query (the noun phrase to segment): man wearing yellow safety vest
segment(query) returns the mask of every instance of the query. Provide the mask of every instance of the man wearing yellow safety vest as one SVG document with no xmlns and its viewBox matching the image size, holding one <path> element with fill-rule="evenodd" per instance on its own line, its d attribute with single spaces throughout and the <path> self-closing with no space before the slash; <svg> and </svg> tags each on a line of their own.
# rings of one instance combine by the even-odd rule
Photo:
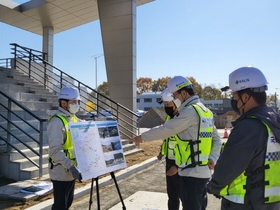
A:
<svg viewBox="0 0 280 210">
<path fill-rule="evenodd" d="M 74 87 L 65 87 L 61 89 L 58 97 L 59 101 L 59 108 L 53 116 L 49 119 L 47 127 L 47 131 L 49 146 L 49 172 L 50 178 L 53 184 L 53 188 L 54 202 L 52 206 L 52 210 L 68 210 L 72 203 L 74 195 L 75 179 L 81 181 L 82 177 L 80 172 L 77 166 L 73 144 L 68 125 L 69 122 L 75 122 L 80 121 L 75 115 L 79 109 L 80 95 L 78 89 Z"/>
<path fill-rule="evenodd" d="M 164 139 L 169 137 L 175 135 L 177 139 L 177 143 L 175 149 L 175 160 L 177 165 L 179 166 L 178 171 L 180 178 L 180 195 L 183 206 L 183 210 L 191 209 L 192 210 L 205 210 L 207 205 L 207 201 L 206 184 L 211 176 L 211 171 L 214 167 L 215 163 L 219 156 L 221 147 L 221 140 L 214 125 L 212 112 L 208 109 L 200 102 L 199 97 L 195 95 L 193 85 L 187 78 L 180 76 L 176 76 L 167 83 L 168 89 L 173 95 L 175 103 L 179 109 L 178 114 L 172 119 L 165 122 L 164 125 L 150 130 L 141 134 L 141 136 L 137 136 L 129 140 L 139 144 L 143 141 L 147 141 L 159 139 Z"/>
<path fill-rule="evenodd" d="M 180 202 L 180 178 L 178 174 L 178 168 L 175 162 L 174 150 L 176 145 L 176 138 L 173 136 L 171 136 L 165 139 L 164 139 L 160 149 L 161 149 L 158 156 L 157 155 L 158 160 L 161 160 L 163 156 L 165 156 L 166 164 L 166 184 L 168 199 L 168 210 L 179 210 Z M 178 111 L 177 107 L 173 101 L 174 98 L 167 88 L 166 89 L 162 91 L 161 96 L 162 100 L 159 102 L 164 104 L 164 108 L 167 115 L 166 117 L 166 121 L 167 121 L 173 118 L 178 112 Z"/>
<path fill-rule="evenodd" d="M 241 115 L 233 124 L 234 127 L 229 136 L 228 140 L 220 157 L 216 164 L 212 178 L 207 187 L 208 192 L 222 198 L 221 207 L 222 210 L 280 210 L 280 180 L 279 176 L 280 172 L 280 117 L 272 108 L 265 105 L 266 101 L 266 92 L 268 83 L 264 75 L 259 69 L 252 67 L 242 67 L 232 72 L 229 76 L 229 87 L 223 89 L 231 89 L 231 103 L 233 110 Z"/>
</svg>

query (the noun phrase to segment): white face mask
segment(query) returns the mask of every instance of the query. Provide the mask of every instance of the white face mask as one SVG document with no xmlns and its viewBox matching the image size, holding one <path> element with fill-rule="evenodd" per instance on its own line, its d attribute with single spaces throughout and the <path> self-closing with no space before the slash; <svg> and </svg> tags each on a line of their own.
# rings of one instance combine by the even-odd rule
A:
<svg viewBox="0 0 280 210">
<path fill-rule="evenodd" d="M 179 99 L 176 99 L 174 100 L 173 101 L 176 106 L 178 110 L 181 105 L 181 101 Z"/>
<path fill-rule="evenodd" d="M 77 113 L 79 111 L 80 107 L 80 105 L 78 104 L 70 104 L 69 107 L 69 112 L 73 114 Z"/>
</svg>

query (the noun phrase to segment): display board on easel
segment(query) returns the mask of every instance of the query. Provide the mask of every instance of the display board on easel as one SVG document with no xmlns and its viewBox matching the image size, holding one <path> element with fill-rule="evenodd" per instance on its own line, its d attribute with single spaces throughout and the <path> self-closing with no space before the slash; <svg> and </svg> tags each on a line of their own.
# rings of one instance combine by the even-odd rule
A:
<svg viewBox="0 0 280 210">
<path fill-rule="evenodd" d="M 87 122 L 69 123 L 69 127 L 71 134 L 74 146 L 78 167 L 82 174 L 83 181 L 88 179 L 95 178 L 101 175 L 115 171 L 126 167 L 126 162 L 123 150 L 118 126 L 117 121 L 85 121 Z"/>
</svg>

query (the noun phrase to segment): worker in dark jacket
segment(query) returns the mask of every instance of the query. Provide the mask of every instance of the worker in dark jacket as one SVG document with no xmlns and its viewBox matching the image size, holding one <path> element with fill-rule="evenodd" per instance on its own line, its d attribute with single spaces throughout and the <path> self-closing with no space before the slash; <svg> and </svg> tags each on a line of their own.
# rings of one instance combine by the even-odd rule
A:
<svg viewBox="0 0 280 210">
<path fill-rule="evenodd" d="M 168 199 L 168 210 L 179 210 L 180 202 L 180 177 L 178 174 L 178 167 L 175 162 L 174 150 L 176 145 L 176 138 L 173 137 L 175 136 L 171 136 L 165 139 L 164 138 L 158 157 L 157 155 L 158 160 L 161 160 L 163 156 L 165 156 L 166 164 L 166 183 Z M 164 108 L 167 115 L 166 117 L 166 121 L 167 121 L 173 118 L 178 112 L 177 106 L 176 105 L 173 100 L 174 100 L 173 96 L 172 95 L 167 88 L 166 89 L 162 91 L 161 96 L 162 100 L 159 102 L 164 104 Z"/>
<path fill-rule="evenodd" d="M 251 67 L 243 67 L 232 72 L 229 76 L 229 88 L 232 92 L 232 98 L 231 103 L 233 110 L 242 115 L 233 124 L 234 128 L 230 134 L 227 142 L 221 155 L 216 164 L 212 178 L 207 186 L 208 193 L 212 193 L 218 197 L 222 197 L 221 210 L 280 210 L 280 180 L 279 176 L 280 172 L 280 117 L 273 109 L 265 105 L 266 99 L 267 81 L 264 75 L 259 69 Z"/>
</svg>

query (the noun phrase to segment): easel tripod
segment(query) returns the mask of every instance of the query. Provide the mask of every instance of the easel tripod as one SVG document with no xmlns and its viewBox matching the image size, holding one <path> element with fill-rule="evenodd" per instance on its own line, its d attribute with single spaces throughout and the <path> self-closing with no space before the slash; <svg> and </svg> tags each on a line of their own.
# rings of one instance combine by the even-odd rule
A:
<svg viewBox="0 0 280 210">
<path fill-rule="evenodd" d="M 93 185 L 94 179 L 96 183 L 96 187 L 97 203 L 97 209 L 100 210 L 100 199 L 99 190 L 98 177 L 94 178 L 92 178 L 91 186 L 90 197 L 89 206 L 89 210 L 91 209 L 92 201 Z M 116 180 L 114 172 L 110 172 L 111 177 L 114 181 L 116 188 L 122 204 L 122 209 L 125 210 L 126 210 L 126 208 L 123 201 L 118 185 Z"/>
</svg>

